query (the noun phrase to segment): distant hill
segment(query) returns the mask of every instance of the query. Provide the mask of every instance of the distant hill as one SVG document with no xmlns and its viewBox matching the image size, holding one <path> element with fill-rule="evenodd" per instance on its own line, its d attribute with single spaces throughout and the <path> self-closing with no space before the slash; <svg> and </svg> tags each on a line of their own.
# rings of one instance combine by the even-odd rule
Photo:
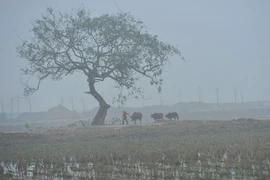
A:
<svg viewBox="0 0 270 180">
<path fill-rule="evenodd" d="M 109 108 L 107 114 L 105 122 L 107 124 L 111 124 L 115 118 L 121 118 L 123 109 L 126 110 L 130 115 L 134 112 L 140 112 L 143 114 L 143 118 L 142 123 L 150 123 L 155 121 L 151 118 L 151 114 L 157 112 L 161 112 L 165 114 L 169 112 L 178 112 L 180 120 L 229 120 L 241 118 L 268 119 L 270 119 L 270 101 L 263 101 L 259 102 L 255 102 L 237 103 L 238 104 L 230 103 L 220 103 L 218 108 L 215 103 L 191 102 L 185 102 L 177 103 L 171 106 L 162 105 L 158 105 L 141 107 L 134 108 L 130 107 L 122 108 L 113 107 Z M 46 112 L 21 113 L 17 118 L 10 118 L 11 116 L 7 114 L 7 118 L 2 114 L 0 121 L 0 131 L 21 130 L 25 130 L 25 123 L 29 124 L 31 128 L 42 127 L 53 127 L 66 126 L 80 120 L 85 120 L 92 119 L 96 114 L 98 110 L 98 106 L 94 108 L 90 111 L 82 113 L 78 113 L 71 111 L 67 108 L 61 105 L 56 106 L 51 108 Z M 117 123 L 121 123 L 118 119 Z M 131 124 L 130 118 L 128 118 L 128 119 Z"/>
<path fill-rule="evenodd" d="M 193 112 L 199 111 L 203 111 L 208 110 L 208 111 L 220 109 L 224 110 L 235 109 L 244 109 L 263 108 L 270 108 L 270 101 L 264 101 L 260 102 L 254 102 L 236 103 L 219 103 L 217 108 L 217 104 L 216 103 L 212 103 L 194 102 L 186 102 L 178 103 L 172 106 L 172 108 L 180 110 L 182 112 L 195 111 Z"/>
<path fill-rule="evenodd" d="M 150 120 L 152 113 L 160 112 L 165 114 L 171 112 L 178 112 L 180 119 L 227 119 L 247 117 L 253 118 L 260 117 L 270 117 L 270 101 L 262 101 L 260 102 L 256 102 L 236 103 L 238 104 L 230 103 L 220 103 L 218 106 L 214 103 L 192 102 L 185 102 L 177 103 L 171 106 L 162 105 L 158 105 L 139 107 L 135 108 L 131 107 L 122 108 L 112 107 L 108 109 L 107 115 L 107 119 L 111 119 L 114 117 L 121 118 L 122 112 L 123 110 L 127 111 L 130 115 L 134 112 L 140 112 L 144 115 L 144 119 Z M 17 120 L 41 120 L 64 119 L 92 119 L 96 114 L 98 110 L 98 106 L 89 111 L 82 113 L 78 113 L 71 111 L 67 108 L 61 105 L 59 105 L 50 109 L 46 112 L 22 113 L 17 117 Z"/>
<path fill-rule="evenodd" d="M 58 106 L 52 108 L 47 111 L 47 117 L 50 119 L 58 119 L 71 118 L 71 119 L 79 117 L 79 116 L 80 115 L 75 112 L 70 111 L 70 110 L 62 105 L 58 105 Z"/>
<path fill-rule="evenodd" d="M 19 115 L 17 118 L 17 120 L 44 120 L 61 119 L 72 119 L 80 117 L 78 113 L 74 112 L 71 111 L 62 105 L 59 105 L 52 108 L 51 108 L 46 112 L 35 112 L 31 113 L 27 112 L 19 114 Z"/>
<path fill-rule="evenodd" d="M 134 112 L 141 112 L 145 118 L 150 119 L 150 114 L 157 112 L 161 112 L 165 114 L 169 112 L 178 112 L 181 119 L 218 119 L 222 120 L 222 119 L 245 118 L 259 118 L 270 117 L 270 101 L 265 101 L 261 102 L 257 102 L 235 103 L 237 104 L 231 103 L 220 103 L 218 106 L 214 103 L 192 102 L 185 102 L 177 103 L 171 106 L 159 105 L 150 106 L 146 106 L 141 108 L 131 108 L 133 107 L 119 108 L 113 107 L 109 108 L 107 114 L 107 118 L 116 117 L 121 117 L 122 113 L 122 110 L 126 110 L 127 112 L 131 114 Z M 98 106 L 89 111 L 81 114 L 82 117 L 89 118 L 93 118 L 98 110 Z"/>
</svg>

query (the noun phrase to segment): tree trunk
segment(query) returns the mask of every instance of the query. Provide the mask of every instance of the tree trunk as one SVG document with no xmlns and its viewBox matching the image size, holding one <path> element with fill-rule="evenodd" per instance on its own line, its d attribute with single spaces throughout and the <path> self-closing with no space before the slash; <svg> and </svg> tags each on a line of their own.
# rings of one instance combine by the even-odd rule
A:
<svg viewBox="0 0 270 180">
<path fill-rule="evenodd" d="M 99 103 L 99 109 L 97 113 L 94 118 L 93 123 L 92 121 L 91 125 L 103 125 L 106 123 L 104 123 L 107 112 L 107 111 L 110 107 L 110 105 L 108 105 L 100 94 L 95 90 L 94 83 L 89 81 L 89 86 L 90 92 L 89 92 Z"/>
</svg>

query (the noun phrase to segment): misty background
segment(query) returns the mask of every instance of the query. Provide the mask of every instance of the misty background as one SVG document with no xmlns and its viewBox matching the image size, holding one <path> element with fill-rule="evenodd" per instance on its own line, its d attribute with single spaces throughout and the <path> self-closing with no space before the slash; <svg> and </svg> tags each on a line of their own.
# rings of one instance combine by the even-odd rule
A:
<svg viewBox="0 0 270 180">
<path fill-rule="evenodd" d="M 22 44 L 22 40 L 30 40 L 32 23 L 44 13 L 47 7 L 52 7 L 59 12 L 69 12 L 81 7 L 91 10 L 94 17 L 106 13 L 129 12 L 144 22 L 150 32 L 157 35 L 161 40 L 178 46 L 187 61 L 183 61 L 177 57 L 171 57 L 170 62 L 166 67 L 163 75 L 164 81 L 162 93 L 158 94 L 157 89 L 146 80 L 141 82 L 147 100 L 130 99 L 124 107 L 138 107 L 163 104 L 164 105 L 172 105 L 181 102 L 199 101 L 199 93 L 201 102 L 216 102 L 216 88 L 219 88 L 219 102 L 234 102 L 234 90 L 237 94 L 237 102 L 241 102 L 243 97 L 243 102 L 270 100 L 270 85 L 269 81 L 270 73 L 269 69 L 270 65 L 270 1 L 265 0 L 257 1 L 248 0 L 208 1 L 170 0 L 172 1 L 150 0 L 146 1 L 140 0 L 133 1 L 117 0 L 98 1 L 90 0 L 71 1 L 63 0 L 54 1 L 50 0 L 42 1 L 30 0 L 18 1 L 0 0 L 0 7 L 0 55 L 0 103 L 3 102 L 4 112 L 11 112 L 11 98 L 14 98 L 14 105 L 19 98 L 20 112 L 29 111 L 28 101 L 23 96 L 23 88 L 20 82 L 21 74 L 20 69 L 27 65 L 25 60 L 17 57 L 16 47 Z M 45 80 L 41 85 L 40 90 L 30 97 L 32 101 L 32 111 L 46 111 L 50 108 L 61 103 L 71 110 L 71 97 L 73 97 L 74 109 L 79 112 L 83 110 L 82 101 L 83 97 L 86 110 L 90 110 L 98 105 L 95 99 L 84 93 L 88 89 L 85 75 L 79 74 L 66 77 L 60 81 Z M 105 98 L 108 103 L 112 105 L 112 99 L 117 93 L 119 89 L 114 89 L 112 82 L 106 81 L 97 85 L 97 89 Z M 31 79 L 29 83 L 35 85 Z"/>
</svg>

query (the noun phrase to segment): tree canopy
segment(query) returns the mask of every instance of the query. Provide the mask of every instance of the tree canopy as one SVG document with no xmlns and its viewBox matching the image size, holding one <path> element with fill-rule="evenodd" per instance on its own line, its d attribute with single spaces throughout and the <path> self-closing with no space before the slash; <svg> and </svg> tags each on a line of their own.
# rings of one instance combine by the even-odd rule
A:
<svg viewBox="0 0 270 180">
<path fill-rule="evenodd" d="M 78 72 L 85 74 L 89 87 L 89 93 L 100 103 L 100 109 L 107 109 L 102 112 L 103 116 L 96 116 L 94 121 L 98 124 L 104 124 L 104 120 L 107 110 L 109 106 L 101 96 L 95 89 L 95 83 L 103 81 L 108 78 L 114 81 L 117 87 L 126 88 L 135 93 L 140 91 L 135 82 L 143 77 L 149 78 L 151 85 L 156 85 L 159 91 L 161 91 L 162 79 L 162 71 L 164 66 L 168 61 L 170 55 L 181 55 L 180 51 L 174 46 L 160 41 L 156 35 L 152 35 L 147 31 L 143 22 L 135 18 L 129 13 L 124 13 L 120 12 L 112 15 L 107 14 L 96 17 L 84 9 L 80 9 L 73 13 L 65 13 L 55 12 L 52 8 L 48 8 L 46 13 L 34 22 L 31 30 L 33 37 L 28 41 L 24 41 L 22 45 L 18 47 L 18 52 L 20 57 L 27 60 L 28 66 L 22 69 L 24 75 L 35 76 L 38 80 L 38 84 L 35 88 L 25 85 L 24 91 L 26 96 L 38 90 L 42 81 L 48 78 L 57 81 L 61 80 L 65 76 Z"/>
</svg>

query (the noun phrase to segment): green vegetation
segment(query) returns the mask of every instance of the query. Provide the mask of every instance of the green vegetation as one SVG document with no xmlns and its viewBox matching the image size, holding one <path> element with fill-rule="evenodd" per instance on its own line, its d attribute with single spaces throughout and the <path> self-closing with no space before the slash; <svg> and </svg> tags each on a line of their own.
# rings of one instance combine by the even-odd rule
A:
<svg viewBox="0 0 270 180">
<path fill-rule="evenodd" d="M 25 123 L 24 126 L 26 129 L 30 129 L 30 127 L 29 123 Z"/>
</svg>

